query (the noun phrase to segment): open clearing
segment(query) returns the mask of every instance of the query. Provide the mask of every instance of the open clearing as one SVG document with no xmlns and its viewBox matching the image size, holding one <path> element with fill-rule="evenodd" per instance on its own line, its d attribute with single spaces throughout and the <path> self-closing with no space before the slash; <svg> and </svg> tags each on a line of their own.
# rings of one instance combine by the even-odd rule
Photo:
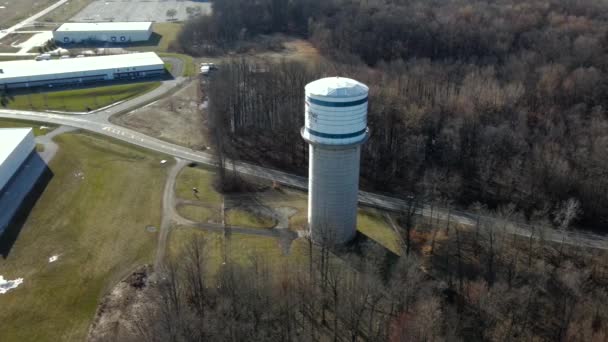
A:
<svg viewBox="0 0 608 342">
<path fill-rule="evenodd" d="M 25 42 L 31 38 L 35 34 L 31 33 L 14 33 L 8 35 L 2 39 L 0 39 L 0 52 L 17 52 L 21 49 L 17 45 Z"/>
<path fill-rule="evenodd" d="M 68 90 L 54 92 L 36 93 L 11 96 L 7 107 L 11 109 L 19 109 L 41 111 L 47 110 L 73 112 L 85 112 L 105 107 L 116 102 L 123 101 L 146 93 L 158 87 L 162 83 L 158 82 L 149 82 L 106 86 L 102 87 Z"/>
<path fill-rule="evenodd" d="M 56 9 L 55 10 L 39 19 L 39 21 L 46 22 L 63 23 L 65 22 L 83 9 L 94 0 L 70 0 L 70 1 Z"/>
<path fill-rule="evenodd" d="M 168 52 L 171 42 L 175 41 L 178 34 L 183 25 L 180 23 L 153 23 L 153 33 L 150 40 L 147 42 L 138 42 L 125 49 L 130 50 L 144 52 L 150 51 L 157 52 Z"/>
<path fill-rule="evenodd" d="M 196 82 L 192 82 L 171 96 L 125 114 L 111 117 L 111 122 L 143 133 L 173 143 L 199 150 L 204 149 L 207 144 L 202 131 L 206 124 L 201 113 L 198 109 L 198 103 L 197 98 L 198 90 Z"/>
<path fill-rule="evenodd" d="M 279 229 L 282 214 L 288 209 L 294 213 L 284 220 L 285 224 L 283 228 L 295 231 L 303 231 L 307 229 L 307 196 L 305 192 L 287 188 L 274 189 L 270 187 L 261 185 L 261 190 L 256 192 L 246 192 L 222 195 L 214 189 L 213 184 L 215 173 L 213 169 L 198 167 L 191 167 L 183 169 L 177 179 L 175 193 L 179 201 L 186 201 L 187 205 L 178 206 L 178 212 L 185 218 L 202 223 L 216 222 L 221 215 L 221 206 L 223 201 L 225 209 L 225 223 L 232 226 L 256 229 Z M 399 254 L 399 237 L 387 219 L 387 213 L 370 208 L 363 207 L 359 209 L 357 226 L 359 233 L 383 246 L 395 254 Z M 191 189 L 197 188 L 197 194 Z"/>
<path fill-rule="evenodd" d="M 18 288 L 0 296 L 0 323 L 0 341 L 83 341 L 101 295 L 137 265 L 154 261 L 157 233 L 145 231 L 147 225 L 160 225 L 161 201 L 167 166 L 158 162 L 166 157 L 101 138 L 94 135 L 71 133 L 61 135 L 55 139 L 61 148 L 50 166 L 54 176 L 28 217 L 6 258 L 0 258 L 0 273 L 7 279 L 23 278 L 24 282 Z M 50 264 L 49 258 L 55 255 L 62 257 Z M 3 241 L 0 246 L 6 253 L 7 247 Z"/>
<path fill-rule="evenodd" d="M 308 240 L 301 238 L 294 240 L 288 254 L 284 253 L 277 239 L 268 237 L 233 234 L 228 236 L 225 236 L 221 234 L 205 232 L 194 228 L 184 227 L 175 227 L 171 234 L 169 249 L 172 257 L 177 257 L 180 251 L 185 249 L 190 241 L 196 237 L 204 238 L 207 242 L 206 265 L 211 274 L 215 275 L 225 260 L 231 260 L 236 262 L 241 265 L 246 266 L 250 265 L 253 256 L 259 257 L 261 261 L 268 264 L 274 272 L 275 276 L 279 277 L 282 273 L 280 272 L 282 268 L 294 263 L 303 264 L 306 262 L 308 254 Z"/>
<path fill-rule="evenodd" d="M 56 2 L 56 0 L 0 0 L 0 6 L 5 7 L 0 9 L 0 29 L 5 29 L 37 13 Z"/>
<path fill-rule="evenodd" d="M 183 63 L 183 71 L 181 76 L 186 77 L 191 77 L 197 75 L 197 71 L 196 66 L 194 60 L 191 56 L 186 55 L 177 53 L 159 52 L 158 54 L 160 58 L 169 57 L 180 59 Z M 173 75 L 176 77 L 181 75 Z M 170 71 L 173 72 L 173 70 Z"/>
<path fill-rule="evenodd" d="M 199 8 L 202 14 L 211 14 L 211 3 L 207 2 L 179 0 L 96 0 L 89 5 L 69 20 L 77 22 L 122 21 L 130 22 L 137 21 L 167 22 L 174 21 L 186 21 L 189 17 L 188 8 Z M 168 10 L 176 10 L 175 16 L 168 16 Z"/>
</svg>

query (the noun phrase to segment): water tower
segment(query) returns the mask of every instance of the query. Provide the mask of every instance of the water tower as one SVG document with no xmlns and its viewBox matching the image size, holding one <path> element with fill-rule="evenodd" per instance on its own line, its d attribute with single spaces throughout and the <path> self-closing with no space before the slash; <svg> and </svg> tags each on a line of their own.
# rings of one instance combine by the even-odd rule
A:
<svg viewBox="0 0 608 342">
<path fill-rule="evenodd" d="M 369 133 L 367 126 L 368 86 L 352 79 L 339 77 L 330 77 L 317 80 L 306 85 L 305 90 L 305 126 L 301 131 L 301 135 L 309 144 L 309 170 L 308 221 L 311 237 L 316 242 L 329 241 L 334 244 L 342 244 L 352 239 L 356 232 L 361 145 L 368 139 Z"/>
</svg>

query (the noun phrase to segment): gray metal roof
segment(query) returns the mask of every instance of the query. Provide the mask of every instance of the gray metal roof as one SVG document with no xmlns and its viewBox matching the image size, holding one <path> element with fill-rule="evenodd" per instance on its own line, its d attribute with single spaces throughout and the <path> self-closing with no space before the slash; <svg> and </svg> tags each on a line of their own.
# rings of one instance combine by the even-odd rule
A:
<svg viewBox="0 0 608 342">
<path fill-rule="evenodd" d="M 33 129 L 29 128 L 0 128 L 0 166 L 4 163 L 11 154 L 15 148 L 19 146 L 22 141 L 26 138 L 28 134 Z"/>
<path fill-rule="evenodd" d="M 155 52 L 147 52 L 145 53 L 137 53 L 117 55 L 87 57 L 83 58 L 55 59 L 44 61 L 24 60 L 0 62 L 0 69 L 3 71 L 0 74 L 0 85 L 5 80 L 17 77 L 28 77 L 46 75 L 50 75 L 73 72 L 91 71 L 98 70 L 106 70 L 116 68 L 124 68 L 154 65 L 165 65 Z"/>
<path fill-rule="evenodd" d="M 60 32 L 85 32 L 108 31 L 148 31 L 153 22 L 98 22 L 94 23 L 64 23 L 55 31 Z"/>
</svg>

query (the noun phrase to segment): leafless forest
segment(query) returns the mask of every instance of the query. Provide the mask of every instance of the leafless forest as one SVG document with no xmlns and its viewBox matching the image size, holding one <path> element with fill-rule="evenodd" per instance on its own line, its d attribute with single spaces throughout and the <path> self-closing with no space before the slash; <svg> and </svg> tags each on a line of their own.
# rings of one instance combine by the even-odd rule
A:
<svg viewBox="0 0 608 342">
<path fill-rule="evenodd" d="M 602 228 L 608 223 L 608 119 L 606 111 L 608 92 L 605 76 L 608 70 L 608 2 L 587 0 L 573 1 L 552 0 L 450 1 L 405 0 L 365 1 L 343 0 L 226 0 L 214 3 L 214 17 L 201 17 L 187 24 L 180 36 L 181 46 L 193 54 L 225 51 L 256 35 L 278 32 L 305 36 L 332 61 L 323 66 L 283 65 L 249 66 L 237 61 L 223 69 L 210 87 L 212 107 L 224 114 L 233 141 L 241 146 L 255 146 L 259 151 L 241 152 L 240 156 L 298 170 L 306 163 L 305 147 L 297 135 L 303 119 L 303 85 L 318 76 L 339 74 L 353 77 L 371 86 L 369 125 L 373 136 L 365 146 L 362 173 L 366 188 L 398 194 L 414 193 L 430 201 L 467 206 L 476 201 L 495 207 L 511 203 L 529 219 L 539 216 L 554 218 L 554 212 L 570 198 L 581 203 L 580 224 Z"/>
<path fill-rule="evenodd" d="M 229 250 L 218 268 L 208 261 L 211 247 L 203 238 L 192 239 L 172 262 L 167 264 L 131 336 L 134 341 L 447 341 L 570 341 L 601 342 L 608 338 L 608 254 L 592 250 L 586 251 L 544 241 L 542 228 L 536 229 L 534 239 L 520 239 L 503 231 L 501 221 L 480 221 L 473 231 L 453 224 L 410 220 L 404 217 L 402 221 L 402 256 L 397 256 L 371 241 L 361 240 L 350 249 L 336 250 L 322 245 L 311 245 L 300 260 L 278 263 L 254 252 L 247 263 L 233 262 Z M 500 212 L 505 220 L 513 208 L 502 208 Z"/>
<path fill-rule="evenodd" d="M 180 48 L 191 54 L 224 54 L 261 35 L 284 33 L 308 38 L 328 60 L 321 65 L 287 62 L 271 64 L 235 59 L 223 64 L 207 85 L 212 126 L 219 153 L 300 172 L 306 169 L 307 147 L 298 134 L 303 122 L 303 85 L 319 77 L 338 74 L 353 77 L 371 86 L 369 124 L 373 135 L 363 148 L 362 186 L 399 195 L 414 193 L 417 200 L 450 206 L 469 206 L 479 215 L 475 227 L 462 227 L 449 222 L 417 218 L 407 210 L 400 219 L 401 256 L 396 255 L 360 235 L 355 243 L 337 250 L 326 244 L 310 245 L 304 259 L 282 264 L 253 253 L 248 263 L 236 263 L 227 251 L 219 268 L 209 265 L 210 245 L 203 239 L 194 239 L 162 271 L 153 296 L 133 335 L 133 340 L 166 341 L 608 341 L 608 254 L 604 251 L 580 248 L 546 239 L 546 227 L 552 224 L 564 231 L 574 222 L 601 228 L 608 224 L 608 141 L 607 86 L 604 76 L 608 69 L 608 2 L 585 0 L 473 1 L 465 0 L 225 0 L 214 2 L 213 16 L 191 20 L 179 35 Z M 528 239 L 509 234 L 507 221 L 526 218 L 532 226 L 532 236 Z"/>
</svg>

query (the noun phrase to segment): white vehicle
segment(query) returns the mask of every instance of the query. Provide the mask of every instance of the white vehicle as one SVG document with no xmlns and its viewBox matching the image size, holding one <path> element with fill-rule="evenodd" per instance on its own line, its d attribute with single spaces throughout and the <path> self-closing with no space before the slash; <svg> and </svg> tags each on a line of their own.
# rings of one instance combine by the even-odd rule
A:
<svg viewBox="0 0 608 342">
<path fill-rule="evenodd" d="M 47 53 L 43 53 L 45 54 L 42 54 L 36 57 L 35 60 L 38 61 L 50 60 L 51 59 L 51 55 Z"/>
<path fill-rule="evenodd" d="M 209 75 L 210 71 L 210 67 L 207 65 L 203 65 L 202 67 L 201 65 L 200 72 L 201 74 L 206 76 Z"/>
<path fill-rule="evenodd" d="M 216 70 L 218 69 L 216 65 L 213 63 L 208 63 L 205 62 L 201 63 L 201 69 L 204 65 L 205 66 L 209 67 L 210 70 Z"/>
</svg>

